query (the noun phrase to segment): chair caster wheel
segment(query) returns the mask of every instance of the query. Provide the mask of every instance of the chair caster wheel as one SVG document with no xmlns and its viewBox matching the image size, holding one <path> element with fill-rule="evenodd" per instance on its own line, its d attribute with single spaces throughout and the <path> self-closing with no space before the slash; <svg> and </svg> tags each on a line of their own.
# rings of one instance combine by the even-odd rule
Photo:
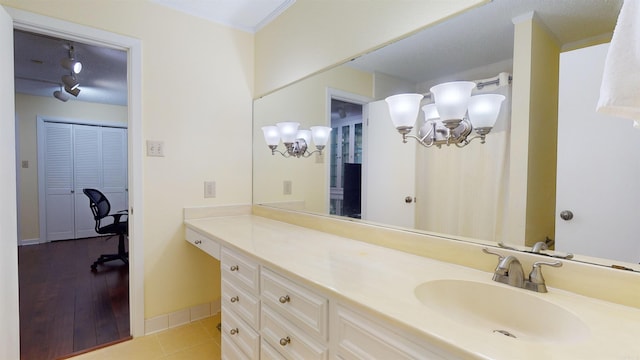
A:
<svg viewBox="0 0 640 360">
<path fill-rule="evenodd" d="M 97 270 L 97 266 L 98 265 L 95 264 L 91 265 L 91 270 L 92 272 L 96 272 Z"/>
</svg>

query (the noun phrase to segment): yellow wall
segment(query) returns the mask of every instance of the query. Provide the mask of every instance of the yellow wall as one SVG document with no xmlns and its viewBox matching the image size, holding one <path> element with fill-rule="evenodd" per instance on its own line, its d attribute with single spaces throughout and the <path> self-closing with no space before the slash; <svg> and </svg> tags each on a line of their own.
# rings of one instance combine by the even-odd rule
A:
<svg viewBox="0 0 640 360">
<path fill-rule="evenodd" d="M 123 106 L 101 104 L 76 101 L 69 101 L 64 103 L 52 97 L 31 96 L 22 94 L 15 94 L 16 111 L 19 121 L 19 137 L 18 141 L 19 151 L 19 162 L 28 161 L 28 168 L 20 168 L 20 193 L 18 199 L 20 206 L 20 240 L 35 240 L 39 238 L 38 185 L 37 138 L 36 126 L 38 116 L 46 116 L 52 118 L 57 118 L 80 121 L 87 123 L 103 122 L 127 124 L 127 108 Z"/>
<path fill-rule="evenodd" d="M 280 16 L 256 34 L 256 83 L 256 94 L 261 95 L 279 88 L 335 64 L 340 63 L 384 45 L 437 22 L 445 19 L 471 7 L 488 2 L 488 0 L 420 0 L 386 1 L 298 0 Z"/>
<path fill-rule="evenodd" d="M 513 93 L 509 180 L 509 193 L 503 242 L 530 246 L 534 243 L 554 234 L 556 148 L 557 128 L 557 105 L 559 58 L 560 48 L 556 41 L 536 19 L 534 15 L 528 18 L 522 18 L 515 22 L 513 82 Z"/>
<path fill-rule="evenodd" d="M 49 1 L 27 0 L 0 0 L 0 4 L 140 39 L 142 47 L 142 107 L 144 139 L 165 141 L 165 158 L 143 158 L 144 234 L 144 243 L 145 319 L 218 299 L 220 295 L 218 263 L 184 241 L 183 208 L 187 206 L 251 203 L 251 147 L 245 145 L 251 142 L 251 112 L 253 92 L 254 44 L 253 35 L 180 13 L 147 1 L 83 0 Z M 203 184 L 204 180 L 216 180 L 217 198 L 203 199 Z"/>
<path fill-rule="evenodd" d="M 328 88 L 336 89 L 366 97 L 372 97 L 373 87 L 373 75 L 345 66 L 341 66 L 308 78 L 256 100 L 254 104 L 254 159 L 254 203 L 263 203 L 304 200 L 306 210 L 327 213 L 328 188 L 327 175 L 329 158 L 324 150 L 321 160 L 317 160 L 315 153 L 311 158 L 285 159 L 278 154 L 273 155 L 265 143 L 261 127 L 284 121 L 293 121 L 301 123 L 300 129 L 306 129 L 314 125 L 329 125 L 327 94 Z M 283 180 L 292 181 L 292 195 L 283 195 Z M 284 147 L 281 143 L 278 150 L 283 151 Z"/>
</svg>

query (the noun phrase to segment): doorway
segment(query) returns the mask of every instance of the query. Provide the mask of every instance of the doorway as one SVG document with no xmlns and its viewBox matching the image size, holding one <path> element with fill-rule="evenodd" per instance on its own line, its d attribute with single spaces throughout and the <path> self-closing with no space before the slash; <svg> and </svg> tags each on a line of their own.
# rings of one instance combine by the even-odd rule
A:
<svg viewBox="0 0 640 360">
<path fill-rule="evenodd" d="M 330 214 L 357 218 L 361 218 L 361 181 L 363 154 L 363 105 L 346 100 L 331 98 L 331 113 L 330 164 L 330 187 L 329 191 L 330 197 Z"/>
<path fill-rule="evenodd" d="M 141 41 L 132 38 L 80 25 L 10 8 L 0 7 L 0 26 L 3 46 L 9 47 L 6 56 L 0 57 L 0 61 L 7 70 L 1 74 L 6 80 L 0 86 L 0 93 L 5 100 L 0 107 L 0 119 L 3 128 L 11 131 L 5 131 L 0 144 L 6 156 L 0 157 L 4 169 L 10 169 L 0 176 L 4 188 L 8 190 L 1 196 L 9 201 L 3 201 L 0 210 L 4 220 L 2 228 L 3 238 L 9 239 L 13 238 L 15 242 L 4 242 L 1 262 L 5 280 L 2 284 L 4 296 L 2 302 L 7 314 L 6 325 L 0 332 L 6 346 L 5 353 L 9 358 L 18 358 L 18 286 L 17 252 L 14 250 L 18 240 L 17 231 L 17 214 L 15 202 L 16 176 L 15 170 L 20 163 L 15 156 L 15 122 L 14 109 L 13 68 L 12 48 L 13 40 L 13 29 L 35 32 L 51 36 L 58 37 L 62 34 L 68 39 L 96 45 L 120 49 L 127 52 L 127 71 L 129 83 L 128 101 L 129 139 L 129 167 L 128 176 L 129 182 L 129 237 L 131 241 L 129 271 L 130 313 L 131 335 L 140 336 L 144 334 L 144 285 L 143 281 L 144 267 L 142 254 L 144 245 L 142 238 L 143 225 L 142 188 L 142 134 L 141 97 L 142 91 L 141 70 L 142 64 Z"/>
<path fill-rule="evenodd" d="M 127 185 L 127 51 L 107 48 L 21 30 L 14 30 L 14 60 L 15 110 L 20 120 L 17 124 L 16 151 L 20 165 L 17 171 L 19 219 L 19 242 L 33 244 L 20 246 L 18 253 L 21 358 L 53 359 L 130 338 L 129 299 L 129 270 L 127 262 L 111 263 L 95 272 L 89 272 L 90 266 L 101 254 L 115 252 L 118 242 L 97 238 L 88 200 L 81 190 L 86 187 L 96 188 L 105 193 L 116 210 L 129 209 L 126 193 Z M 61 59 L 83 61 L 85 72 L 63 68 Z M 114 90 L 110 93 L 94 84 L 110 79 Z M 70 88 L 66 81 L 70 77 L 81 85 L 74 89 Z M 40 226 L 31 224 L 36 218 Z"/>
</svg>

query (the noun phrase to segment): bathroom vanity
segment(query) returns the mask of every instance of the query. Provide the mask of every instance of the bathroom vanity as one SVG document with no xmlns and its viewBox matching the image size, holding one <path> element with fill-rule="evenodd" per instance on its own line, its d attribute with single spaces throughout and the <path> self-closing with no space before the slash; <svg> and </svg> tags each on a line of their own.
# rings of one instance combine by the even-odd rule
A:
<svg viewBox="0 0 640 360">
<path fill-rule="evenodd" d="M 186 240 L 220 261 L 222 280 L 222 359 L 543 359 L 627 359 L 640 357 L 640 309 L 592 298 L 549 286 L 548 293 L 537 293 L 492 281 L 492 273 L 408 253 L 252 214 L 186 219 Z M 486 256 L 493 262 L 495 257 L 482 254 L 482 245 L 468 244 L 481 257 Z M 495 248 L 491 251 L 520 256 L 515 252 Z M 558 267 L 554 272 L 566 270 Z"/>
</svg>

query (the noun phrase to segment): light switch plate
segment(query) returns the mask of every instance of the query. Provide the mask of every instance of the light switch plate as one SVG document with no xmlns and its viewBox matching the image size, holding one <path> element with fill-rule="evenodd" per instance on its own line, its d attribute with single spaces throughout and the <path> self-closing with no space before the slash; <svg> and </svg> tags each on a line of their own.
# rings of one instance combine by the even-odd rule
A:
<svg viewBox="0 0 640 360">
<path fill-rule="evenodd" d="M 292 193 L 292 181 L 288 180 L 284 180 L 286 181 L 283 181 L 283 195 L 291 195 Z"/>
<path fill-rule="evenodd" d="M 162 141 L 157 141 L 147 140 L 146 144 L 147 146 L 147 156 L 160 157 L 164 157 L 164 142 Z"/>
<path fill-rule="evenodd" d="M 205 181 L 204 184 L 204 197 L 207 198 L 215 198 L 216 196 L 216 186 L 215 181 Z"/>
</svg>

